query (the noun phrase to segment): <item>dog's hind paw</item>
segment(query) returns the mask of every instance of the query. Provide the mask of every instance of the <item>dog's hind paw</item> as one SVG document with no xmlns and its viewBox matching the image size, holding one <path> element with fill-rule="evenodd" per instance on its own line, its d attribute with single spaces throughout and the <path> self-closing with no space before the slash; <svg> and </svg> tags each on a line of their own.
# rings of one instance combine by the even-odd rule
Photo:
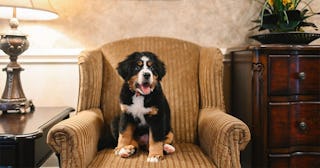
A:
<svg viewBox="0 0 320 168">
<path fill-rule="evenodd" d="M 160 161 L 161 159 L 162 161 L 163 156 L 159 155 L 154 155 L 156 156 L 148 156 L 147 161 L 148 162 L 152 163 L 156 163 Z"/>
<path fill-rule="evenodd" d="M 175 152 L 175 147 L 169 144 L 164 144 L 163 149 L 166 154 L 170 154 Z"/>
<path fill-rule="evenodd" d="M 120 148 L 116 149 L 118 148 L 115 149 L 115 154 L 121 156 L 122 158 L 126 158 L 131 156 L 132 155 L 136 152 L 136 147 L 135 147 L 132 145 L 128 145 L 126 146 L 125 146 L 119 149 Z"/>
</svg>

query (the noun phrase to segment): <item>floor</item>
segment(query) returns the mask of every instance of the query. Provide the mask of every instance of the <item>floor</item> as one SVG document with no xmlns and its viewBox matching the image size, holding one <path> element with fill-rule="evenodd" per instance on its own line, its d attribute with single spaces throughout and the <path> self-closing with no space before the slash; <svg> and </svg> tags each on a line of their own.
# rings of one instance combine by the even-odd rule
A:
<svg viewBox="0 0 320 168">
<path fill-rule="evenodd" d="M 57 157 L 53 154 L 48 158 L 48 160 L 40 167 L 43 168 L 58 168 L 59 166 Z"/>
</svg>

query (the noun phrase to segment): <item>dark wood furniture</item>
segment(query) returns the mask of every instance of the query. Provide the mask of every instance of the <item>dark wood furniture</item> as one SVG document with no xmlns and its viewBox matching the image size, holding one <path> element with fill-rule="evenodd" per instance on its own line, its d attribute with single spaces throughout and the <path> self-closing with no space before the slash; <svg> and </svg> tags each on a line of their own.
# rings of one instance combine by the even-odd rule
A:
<svg viewBox="0 0 320 168">
<path fill-rule="evenodd" d="M 50 128 L 55 124 L 69 117 L 69 113 L 75 109 L 68 107 L 37 107 L 34 112 L 22 114 L 0 114 L 0 166 L 21 167 L 37 167 L 41 166 L 52 153 L 51 149 L 49 147 L 46 143 L 47 134 Z"/>
<path fill-rule="evenodd" d="M 265 167 L 283 168 L 290 167 L 297 168 L 301 167 L 312 168 L 320 168 L 320 46 L 282 45 L 261 45 L 259 46 L 250 46 L 244 49 L 231 52 L 232 61 L 231 65 L 232 71 L 231 79 L 232 85 L 231 106 L 233 114 L 247 123 L 251 130 L 252 136 L 252 140 L 249 146 L 243 154 L 243 158 L 242 163 L 244 167 L 252 167 L 256 168 Z"/>
</svg>

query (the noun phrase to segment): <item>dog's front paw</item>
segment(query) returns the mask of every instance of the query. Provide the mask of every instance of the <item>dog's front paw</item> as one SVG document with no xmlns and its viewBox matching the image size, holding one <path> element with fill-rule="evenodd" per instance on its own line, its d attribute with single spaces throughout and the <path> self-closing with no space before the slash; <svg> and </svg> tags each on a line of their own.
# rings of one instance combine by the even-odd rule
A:
<svg viewBox="0 0 320 168">
<path fill-rule="evenodd" d="M 159 109 L 155 107 L 151 107 L 149 112 L 147 114 L 150 116 L 157 115 L 159 110 Z"/>
<path fill-rule="evenodd" d="M 156 163 L 162 160 L 163 158 L 163 156 L 161 155 L 155 155 L 151 156 L 149 155 L 147 159 L 147 162 Z"/>
<path fill-rule="evenodd" d="M 132 155 L 136 152 L 136 147 L 135 147 L 132 145 L 128 145 L 126 146 L 125 146 L 121 148 L 116 148 L 115 150 L 115 154 L 121 156 L 122 158 L 126 158 L 131 156 Z"/>
<path fill-rule="evenodd" d="M 124 112 L 128 111 L 128 106 L 124 104 L 120 103 L 120 108 L 122 112 Z"/>
<path fill-rule="evenodd" d="M 164 144 L 164 145 L 163 149 L 166 154 L 170 154 L 175 152 L 175 147 L 169 144 Z"/>
</svg>

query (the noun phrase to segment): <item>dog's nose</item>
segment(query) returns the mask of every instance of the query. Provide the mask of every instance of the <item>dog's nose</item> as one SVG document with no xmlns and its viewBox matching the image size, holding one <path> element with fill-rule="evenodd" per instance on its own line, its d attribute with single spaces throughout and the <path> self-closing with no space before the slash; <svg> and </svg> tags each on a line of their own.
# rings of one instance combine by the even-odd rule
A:
<svg viewBox="0 0 320 168">
<path fill-rule="evenodd" d="M 144 72 L 143 77 L 148 80 L 150 78 L 151 74 L 149 73 L 145 73 Z"/>
</svg>

